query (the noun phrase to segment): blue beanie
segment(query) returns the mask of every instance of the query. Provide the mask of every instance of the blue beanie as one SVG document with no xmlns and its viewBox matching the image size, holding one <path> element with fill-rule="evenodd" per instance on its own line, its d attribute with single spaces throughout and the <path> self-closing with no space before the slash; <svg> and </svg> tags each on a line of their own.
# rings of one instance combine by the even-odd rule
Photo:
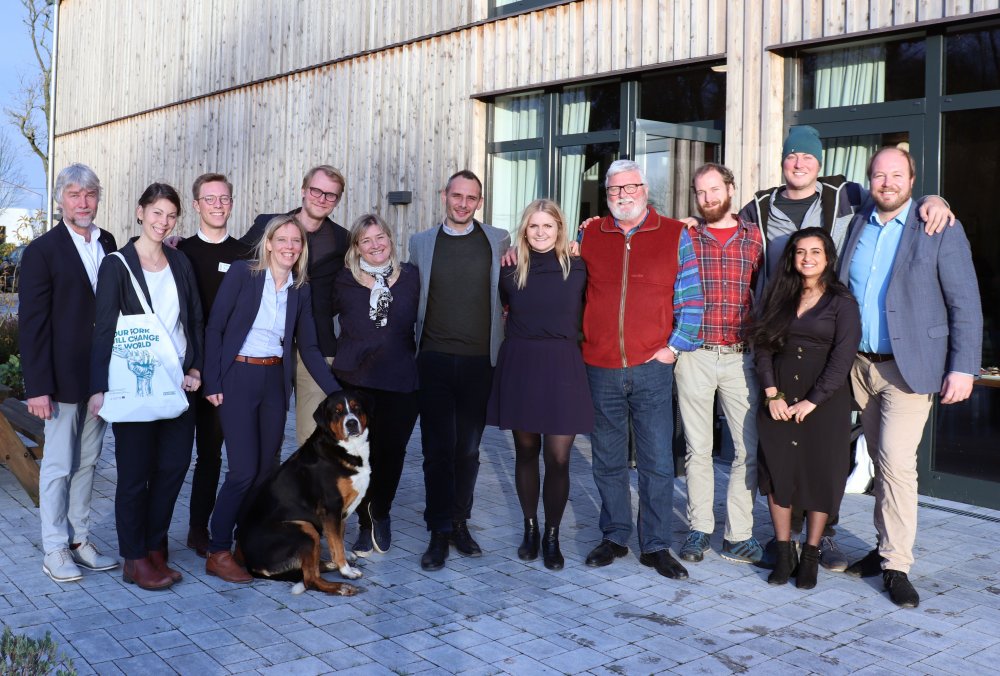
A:
<svg viewBox="0 0 1000 676">
<path fill-rule="evenodd" d="M 811 126 L 805 125 L 791 127 L 783 144 L 782 151 L 782 160 L 789 155 L 793 153 L 806 153 L 814 156 L 821 165 L 823 161 L 822 156 L 822 145 L 820 140 L 818 131 Z"/>
</svg>

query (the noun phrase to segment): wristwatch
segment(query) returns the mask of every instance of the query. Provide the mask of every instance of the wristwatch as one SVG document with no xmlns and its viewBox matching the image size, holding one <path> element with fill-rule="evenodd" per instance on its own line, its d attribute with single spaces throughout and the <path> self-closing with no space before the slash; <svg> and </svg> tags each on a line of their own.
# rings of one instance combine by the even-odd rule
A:
<svg viewBox="0 0 1000 676">
<path fill-rule="evenodd" d="M 676 360 L 679 356 L 680 352 L 678 349 L 671 345 L 667 345 L 667 347 L 674 355 Z"/>
</svg>

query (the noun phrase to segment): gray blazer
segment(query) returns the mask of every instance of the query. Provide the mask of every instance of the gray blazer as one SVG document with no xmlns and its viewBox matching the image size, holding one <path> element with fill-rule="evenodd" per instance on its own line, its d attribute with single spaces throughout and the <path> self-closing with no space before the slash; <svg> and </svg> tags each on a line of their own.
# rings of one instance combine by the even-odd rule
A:
<svg viewBox="0 0 1000 676">
<path fill-rule="evenodd" d="M 959 221 L 936 235 L 926 235 L 915 201 L 911 206 L 890 275 L 886 299 L 887 322 L 895 360 L 906 383 L 916 393 L 939 393 L 945 373 L 954 371 L 978 376 L 980 372 L 983 331 L 983 320 L 979 291 L 968 240 Z M 840 279 L 849 285 L 850 263 L 863 229 L 874 206 L 859 211 L 852 222 L 840 266 Z"/>
<path fill-rule="evenodd" d="M 510 246 L 510 236 L 508 231 L 485 224 L 480 224 L 490 243 L 492 254 L 492 261 L 490 278 L 492 303 L 490 352 L 491 364 L 495 366 L 504 334 L 501 305 L 499 295 L 500 259 Z M 426 310 L 435 243 L 443 224 L 439 224 L 426 230 L 412 235 L 409 241 L 409 262 L 418 267 L 420 280 L 420 293 L 416 325 L 416 335 L 417 351 L 419 352 Z"/>
</svg>

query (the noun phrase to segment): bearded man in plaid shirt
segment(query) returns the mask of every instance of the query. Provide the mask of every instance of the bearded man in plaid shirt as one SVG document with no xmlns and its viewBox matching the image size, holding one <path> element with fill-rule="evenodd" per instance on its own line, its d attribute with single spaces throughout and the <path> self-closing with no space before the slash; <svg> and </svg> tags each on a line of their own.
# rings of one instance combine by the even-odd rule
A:
<svg viewBox="0 0 1000 676">
<path fill-rule="evenodd" d="M 720 164 L 708 163 L 696 170 L 692 185 L 701 217 L 689 231 L 698 260 L 705 305 L 699 338 L 703 341 L 700 348 L 680 354 L 675 371 L 680 411 L 686 435 L 687 513 L 691 531 L 679 554 L 684 561 L 699 562 L 709 548 L 715 521 L 714 513 L 713 420 L 717 392 L 736 448 L 727 491 L 727 511 L 721 556 L 734 562 L 759 563 L 764 552 L 752 533 L 754 504 L 757 486 L 756 455 L 758 440 L 755 417 L 760 395 L 748 346 L 744 341 L 750 318 L 753 280 L 762 263 L 764 247 L 759 227 L 732 214 L 731 201 L 735 191 L 733 172 Z"/>
</svg>

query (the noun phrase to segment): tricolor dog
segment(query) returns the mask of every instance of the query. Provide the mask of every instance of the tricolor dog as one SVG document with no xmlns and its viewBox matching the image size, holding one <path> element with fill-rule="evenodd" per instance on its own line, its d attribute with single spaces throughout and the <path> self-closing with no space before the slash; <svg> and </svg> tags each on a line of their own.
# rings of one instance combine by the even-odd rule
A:
<svg viewBox="0 0 1000 676">
<path fill-rule="evenodd" d="M 321 577 L 322 572 L 338 570 L 345 579 L 359 579 L 362 571 L 350 564 L 345 553 L 344 530 L 346 521 L 360 503 L 368 488 L 370 475 L 367 415 L 356 393 L 341 391 L 329 395 L 315 411 L 317 428 L 298 451 L 288 458 L 251 499 L 251 503 L 238 527 L 238 550 L 248 571 L 257 577 L 302 581 L 293 592 L 314 589 L 330 594 L 353 595 L 361 591 L 351 584 L 330 582 Z M 327 541 L 332 561 L 321 561 L 321 545 L 323 536 Z"/>
</svg>

